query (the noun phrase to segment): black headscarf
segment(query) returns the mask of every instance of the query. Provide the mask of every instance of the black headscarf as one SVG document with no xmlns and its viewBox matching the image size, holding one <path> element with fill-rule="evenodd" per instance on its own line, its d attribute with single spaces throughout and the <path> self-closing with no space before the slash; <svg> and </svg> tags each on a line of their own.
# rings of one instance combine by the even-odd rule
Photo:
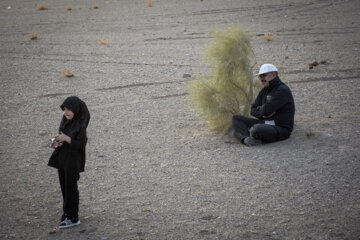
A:
<svg viewBox="0 0 360 240">
<path fill-rule="evenodd" d="M 63 116 L 59 127 L 59 133 L 63 131 L 64 131 L 65 128 L 69 129 L 65 132 L 69 135 L 71 135 L 79 131 L 81 127 L 87 128 L 88 125 L 90 120 L 90 114 L 86 105 L 82 100 L 75 96 L 71 96 L 65 99 L 65 100 L 60 107 L 63 111 L 65 107 L 70 110 L 74 113 L 74 115 L 73 119 L 69 120 L 67 120 L 65 116 Z"/>
</svg>

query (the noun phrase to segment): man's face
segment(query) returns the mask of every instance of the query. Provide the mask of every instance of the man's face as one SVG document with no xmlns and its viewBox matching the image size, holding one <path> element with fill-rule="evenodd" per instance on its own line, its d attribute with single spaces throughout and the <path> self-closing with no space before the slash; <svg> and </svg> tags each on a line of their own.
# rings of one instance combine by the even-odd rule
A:
<svg viewBox="0 0 360 240">
<path fill-rule="evenodd" d="M 268 87 L 269 85 L 269 81 L 273 80 L 276 76 L 276 73 L 274 72 L 268 72 L 270 73 L 266 73 L 259 75 L 259 79 L 260 79 L 264 87 Z"/>
</svg>

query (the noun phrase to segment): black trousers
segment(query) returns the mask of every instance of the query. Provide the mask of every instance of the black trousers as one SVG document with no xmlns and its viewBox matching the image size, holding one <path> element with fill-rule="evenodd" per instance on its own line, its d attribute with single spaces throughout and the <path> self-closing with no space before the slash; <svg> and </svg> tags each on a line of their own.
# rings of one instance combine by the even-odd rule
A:
<svg viewBox="0 0 360 240">
<path fill-rule="evenodd" d="M 247 117 L 240 115 L 234 115 L 232 118 L 232 126 L 236 133 L 236 136 L 240 136 L 242 142 L 244 138 L 251 136 L 256 139 L 268 143 L 286 139 L 290 137 L 290 131 L 285 128 L 280 127 L 266 124 L 263 120 L 252 118 Z"/>
<path fill-rule="evenodd" d="M 63 199 L 63 215 L 72 220 L 78 220 L 79 202 L 79 193 L 77 183 L 80 177 L 79 173 L 73 173 L 60 169 L 58 169 L 59 178 Z"/>
</svg>

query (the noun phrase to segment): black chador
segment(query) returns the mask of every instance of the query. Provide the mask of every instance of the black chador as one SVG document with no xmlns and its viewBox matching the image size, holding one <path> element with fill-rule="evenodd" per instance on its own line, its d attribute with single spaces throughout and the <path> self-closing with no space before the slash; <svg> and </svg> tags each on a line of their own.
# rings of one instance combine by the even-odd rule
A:
<svg viewBox="0 0 360 240">
<path fill-rule="evenodd" d="M 48 165 L 58 169 L 59 178 L 63 199 L 63 214 L 61 218 L 61 221 L 68 219 L 74 223 L 78 222 L 79 196 L 77 182 L 80 177 L 79 173 L 84 171 L 85 165 L 85 148 L 87 141 L 86 129 L 89 123 L 90 118 L 90 114 L 86 105 L 82 100 L 75 96 L 71 96 L 66 99 L 60 107 L 64 112 L 59 128 L 59 134 L 64 134 L 71 138 L 70 145 L 67 141 L 62 142 L 62 145 L 56 148 L 50 158 Z M 69 120 L 65 115 L 65 110 L 70 110 L 73 114 L 73 118 Z"/>
</svg>

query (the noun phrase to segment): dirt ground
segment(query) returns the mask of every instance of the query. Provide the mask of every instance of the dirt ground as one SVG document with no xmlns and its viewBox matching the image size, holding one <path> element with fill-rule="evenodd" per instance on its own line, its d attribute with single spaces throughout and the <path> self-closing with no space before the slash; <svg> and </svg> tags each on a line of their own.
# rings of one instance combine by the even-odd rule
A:
<svg viewBox="0 0 360 240">
<path fill-rule="evenodd" d="M 98 0 L 99 8 L 93 9 L 93 1 L 82 0 L 72 1 L 48 0 L 49 10 L 36 11 L 37 0 L 1 0 L 0 5 L 0 177 L 0 239 L 299 239 L 360 239 L 360 160 L 359 156 L 360 92 L 360 0 L 256 0 L 252 1 L 238 0 L 155 0 L 152 7 L 147 7 L 143 0 Z M 291 138 L 285 141 L 252 148 L 241 145 L 230 136 L 218 136 L 210 132 L 189 105 L 187 84 L 190 79 L 183 74 L 194 75 L 211 71 L 201 60 L 206 44 L 211 41 L 209 32 L 226 27 L 230 24 L 240 24 L 250 34 L 257 62 L 254 72 L 263 63 L 272 63 L 279 68 L 280 76 L 292 89 L 296 104 L 295 128 Z M 92 116 L 88 129 L 87 164 L 79 182 L 81 226 L 65 230 L 58 230 L 62 200 L 56 170 L 46 165 L 52 151 L 47 145 L 56 132 L 62 113 L 59 106 L 66 97 L 76 94 L 87 103 Z M 66 79 L 60 75 L 60 69 L 72 69 L 76 77 Z M 268 43 L 260 35 L 268 32 L 276 34 L 276 38 Z M 309 70 L 308 64 L 315 61 L 327 61 Z M 107 45 L 98 45 L 99 37 L 111 42 Z M 29 32 L 37 32 L 37 39 L 29 40 Z M 65 10 L 67 3 L 72 5 L 72 11 Z"/>
</svg>

